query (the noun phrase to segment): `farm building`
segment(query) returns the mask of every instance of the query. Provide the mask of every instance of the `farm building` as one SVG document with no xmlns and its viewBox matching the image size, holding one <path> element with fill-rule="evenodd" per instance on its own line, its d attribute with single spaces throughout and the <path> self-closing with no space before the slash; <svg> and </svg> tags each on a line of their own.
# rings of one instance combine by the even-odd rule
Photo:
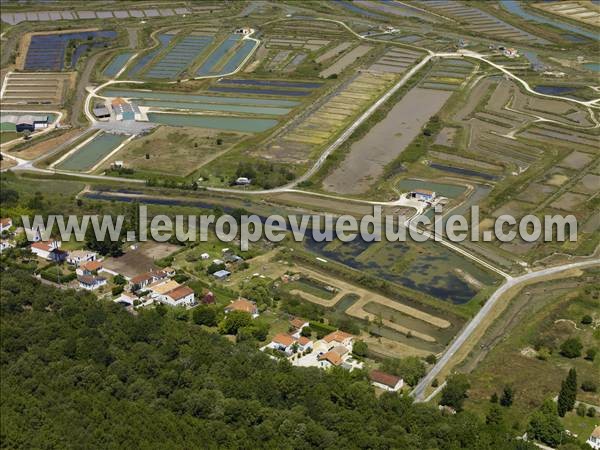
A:
<svg viewBox="0 0 600 450">
<path fill-rule="evenodd" d="M 403 378 L 396 376 L 377 370 L 372 370 L 369 374 L 369 378 L 372 384 L 377 387 L 391 392 L 395 392 L 402 388 L 403 384 Z"/>
<path fill-rule="evenodd" d="M 222 280 L 230 276 L 231 272 L 230 272 L 226 270 L 220 270 L 213 273 L 214 278 L 218 280 Z"/>
<path fill-rule="evenodd" d="M 94 116 L 98 118 L 109 118 L 110 116 L 110 111 L 104 104 L 100 103 L 94 106 L 93 111 Z"/>
<path fill-rule="evenodd" d="M 123 99 L 119 97 L 115 99 L 110 103 L 115 114 L 115 118 L 120 121 L 125 120 L 141 120 L 141 114 L 139 109 L 137 105 L 131 104 L 127 102 Z"/>
<path fill-rule="evenodd" d="M 411 192 L 410 195 L 411 198 L 415 198 L 422 201 L 431 201 L 435 199 L 436 197 L 436 193 L 432 191 L 423 189 L 419 189 L 421 190 L 416 190 Z"/>
<path fill-rule="evenodd" d="M 2 123 L 1 127 L 2 131 L 14 131 L 21 132 L 27 130 L 32 131 L 39 129 L 47 128 L 48 126 L 49 119 L 47 115 L 5 115 L 1 119 Z"/>
</svg>

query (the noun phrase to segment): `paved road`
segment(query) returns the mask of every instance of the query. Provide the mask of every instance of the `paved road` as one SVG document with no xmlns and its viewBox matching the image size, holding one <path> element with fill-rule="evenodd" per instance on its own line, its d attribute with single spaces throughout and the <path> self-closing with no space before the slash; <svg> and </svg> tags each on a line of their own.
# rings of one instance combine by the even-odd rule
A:
<svg viewBox="0 0 600 450">
<path fill-rule="evenodd" d="M 589 266 L 600 265 L 600 259 L 594 259 L 592 260 L 572 263 L 531 272 L 518 277 L 507 279 L 505 283 L 491 296 L 475 316 L 454 340 L 438 361 L 429 372 L 413 390 L 411 394 L 415 399 L 415 401 L 422 401 L 423 395 L 426 389 L 454 355 L 461 347 L 491 310 L 501 297 L 510 289 L 521 284 L 543 277 L 576 268 L 591 267 Z"/>
</svg>

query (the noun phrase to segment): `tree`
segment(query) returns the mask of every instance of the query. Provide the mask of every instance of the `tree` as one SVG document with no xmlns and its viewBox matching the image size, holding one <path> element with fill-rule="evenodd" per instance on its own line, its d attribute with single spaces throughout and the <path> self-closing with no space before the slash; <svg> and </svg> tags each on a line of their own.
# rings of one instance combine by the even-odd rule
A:
<svg viewBox="0 0 600 450">
<path fill-rule="evenodd" d="M 564 429 L 558 417 L 552 414 L 545 413 L 541 411 L 536 411 L 531 418 L 527 430 L 528 438 L 538 440 L 548 445 L 555 447 L 561 443 L 564 431 Z"/>
<path fill-rule="evenodd" d="M 503 413 L 501 407 L 497 404 L 490 404 L 490 408 L 486 416 L 486 424 L 491 425 L 501 425 L 503 421 Z"/>
<path fill-rule="evenodd" d="M 573 358 L 580 357 L 583 346 L 579 338 L 569 338 L 563 342 L 560 348 L 560 351 L 562 355 L 568 358 Z"/>
<path fill-rule="evenodd" d="M 559 416 L 564 417 L 567 412 L 572 410 L 575 404 L 577 389 L 577 375 L 575 369 L 571 368 L 566 378 L 562 383 L 557 402 L 557 411 Z"/>
<path fill-rule="evenodd" d="M 207 269 L 207 273 L 210 275 L 221 270 L 224 270 L 225 268 L 226 267 L 224 263 L 220 263 L 218 264 L 213 262 L 210 265 Z"/>
<path fill-rule="evenodd" d="M 361 340 L 357 340 L 353 345 L 352 352 L 355 355 L 361 357 L 366 357 L 368 354 L 368 344 L 365 342 Z"/>
<path fill-rule="evenodd" d="M 300 335 L 304 337 L 310 338 L 312 335 L 312 330 L 310 326 L 304 326 L 300 332 Z"/>
<path fill-rule="evenodd" d="M 127 284 L 127 279 L 126 281 L 125 277 L 120 274 L 117 274 L 117 275 L 113 277 L 113 283 L 120 286 L 125 286 L 123 285 Z"/>
<path fill-rule="evenodd" d="M 400 377 L 407 383 L 412 386 L 416 385 L 421 378 L 425 375 L 426 371 L 425 365 L 421 359 L 417 357 L 411 356 L 406 358 L 394 359 L 385 359 L 382 365 L 382 370 L 384 371 Z"/>
<path fill-rule="evenodd" d="M 597 412 L 595 408 L 591 406 L 590 406 L 587 411 L 587 416 L 592 418 L 596 416 Z"/>
<path fill-rule="evenodd" d="M 200 305 L 193 310 L 192 317 L 193 322 L 199 325 L 203 325 L 207 326 L 212 327 L 217 325 L 217 313 L 214 307 L 208 306 Z"/>
<path fill-rule="evenodd" d="M 219 332 L 222 334 L 229 334 L 233 335 L 237 334 L 239 329 L 248 326 L 252 322 L 252 318 L 250 314 L 246 312 L 242 311 L 230 311 L 224 318 L 219 325 Z"/>
<path fill-rule="evenodd" d="M 589 348 L 588 350 L 587 348 L 585 359 L 590 361 L 594 361 L 597 354 L 597 349 L 595 348 Z"/>
<path fill-rule="evenodd" d="M 500 399 L 500 405 L 505 407 L 509 407 L 512 405 L 513 401 L 513 390 L 511 386 L 507 385 L 503 388 L 503 393 Z"/>
<path fill-rule="evenodd" d="M 597 390 L 597 383 L 593 380 L 584 380 L 581 385 L 581 389 L 586 392 L 596 392 Z"/>
<path fill-rule="evenodd" d="M 490 402 L 493 403 L 498 403 L 499 401 L 498 395 L 495 391 L 490 397 Z"/>
<path fill-rule="evenodd" d="M 425 359 L 425 361 L 429 364 L 435 364 L 437 361 L 437 357 L 433 354 L 429 354 Z"/>
<path fill-rule="evenodd" d="M 95 251 L 105 256 L 119 256 L 123 254 L 122 247 L 122 238 L 120 235 L 116 240 L 112 240 L 107 232 L 102 240 L 98 240 L 93 226 L 88 226 L 87 228 L 85 237 L 86 247 L 91 250 Z"/>
<path fill-rule="evenodd" d="M 461 411 L 463 406 L 464 400 L 467 396 L 467 392 L 470 386 L 470 384 L 465 374 L 453 374 L 447 378 L 446 386 L 442 390 L 442 395 L 439 404 L 451 407 L 457 411 Z"/>
</svg>

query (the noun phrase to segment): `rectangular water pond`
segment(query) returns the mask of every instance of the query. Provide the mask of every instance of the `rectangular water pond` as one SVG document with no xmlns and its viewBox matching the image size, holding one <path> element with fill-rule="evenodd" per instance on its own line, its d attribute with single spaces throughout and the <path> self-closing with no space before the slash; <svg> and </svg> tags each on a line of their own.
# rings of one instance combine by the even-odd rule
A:
<svg viewBox="0 0 600 450">
<path fill-rule="evenodd" d="M 216 95 L 182 94 L 154 91 L 131 90 L 111 89 L 105 89 L 101 91 L 101 95 L 109 97 L 118 97 L 139 99 L 146 100 L 158 100 L 174 102 L 181 102 L 181 108 L 187 108 L 189 102 L 211 103 L 218 104 L 230 104 L 249 105 L 264 106 L 291 107 L 300 104 L 296 101 L 265 98 L 239 97 L 228 97 Z"/>
<path fill-rule="evenodd" d="M 466 189 L 466 187 L 458 185 L 433 182 L 424 180 L 410 179 L 403 179 L 398 184 L 398 188 L 402 191 L 406 192 L 421 189 L 431 190 L 442 196 L 453 198 L 459 197 Z"/>
<path fill-rule="evenodd" d="M 85 145 L 81 147 L 73 154 L 57 165 L 57 169 L 79 171 L 89 170 L 96 164 L 128 138 L 129 136 L 125 135 L 106 133 L 101 133 L 95 137 Z"/>
<path fill-rule="evenodd" d="M 264 89 L 260 89 L 232 87 L 224 87 L 217 86 L 211 87 L 208 90 L 212 92 L 237 93 L 240 94 L 271 95 L 288 96 L 297 97 L 310 95 L 312 93 L 309 91 L 296 91 L 286 90 Z"/>
<path fill-rule="evenodd" d="M 225 105 L 205 103 L 188 103 L 174 102 L 155 100 L 142 100 L 135 103 L 144 106 L 148 106 L 171 109 L 189 109 L 187 110 L 234 112 L 241 113 L 267 115 L 276 115 L 276 116 L 288 114 L 291 110 L 290 108 L 267 107 L 263 106 L 237 105 Z"/>
<path fill-rule="evenodd" d="M 219 81 L 219 84 L 228 84 L 256 86 L 277 87 L 302 88 L 307 89 L 312 89 L 321 87 L 323 83 L 305 82 L 297 82 L 278 80 L 268 80 L 246 79 L 224 79 Z"/>
<path fill-rule="evenodd" d="M 111 78 L 117 75 L 117 74 L 124 66 L 129 59 L 133 54 L 133 52 L 125 52 L 115 56 L 110 63 L 106 68 L 103 73 L 106 76 Z"/>
<path fill-rule="evenodd" d="M 218 73 L 219 71 L 215 69 L 220 60 L 226 55 L 228 51 L 234 47 L 241 37 L 240 35 L 236 34 L 230 36 L 217 47 L 209 56 L 199 69 L 197 70 L 196 75 L 201 76 Z"/>
<path fill-rule="evenodd" d="M 261 132 L 273 127 L 277 124 L 277 120 L 271 119 L 260 119 L 232 117 L 225 117 L 179 114 L 157 113 L 149 113 L 148 118 L 150 122 L 173 126 L 190 127 L 217 129 L 242 132 Z"/>
</svg>

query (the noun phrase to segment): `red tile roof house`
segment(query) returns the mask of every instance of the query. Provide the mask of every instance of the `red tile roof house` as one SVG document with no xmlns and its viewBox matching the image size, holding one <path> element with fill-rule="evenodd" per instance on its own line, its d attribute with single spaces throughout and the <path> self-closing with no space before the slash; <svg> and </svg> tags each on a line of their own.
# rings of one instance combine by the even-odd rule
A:
<svg viewBox="0 0 600 450">
<path fill-rule="evenodd" d="M 79 284 L 80 288 L 87 290 L 95 290 L 107 284 L 107 280 L 102 277 L 90 275 L 81 275 L 77 277 Z"/>
<path fill-rule="evenodd" d="M 392 392 L 395 392 L 399 390 L 403 387 L 404 383 L 402 378 L 397 376 L 392 375 L 378 370 L 372 370 L 369 374 L 369 378 L 372 385 L 381 389 Z"/>
<path fill-rule="evenodd" d="M 134 277 L 130 280 L 130 286 L 132 291 L 135 291 L 143 289 L 152 283 L 167 278 L 168 274 L 161 270 L 157 271 L 152 271 L 141 274 Z"/>
<path fill-rule="evenodd" d="M 292 335 L 294 337 L 299 338 L 301 334 L 300 334 L 303 328 L 309 326 L 309 322 L 303 319 L 299 318 L 295 318 L 289 321 L 290 325 L 290 328 L 293 330 Z"/>
<path fill-rule="evenodd" d="M 259 316 L 258 308 L 255 302 L 253 302 L 244 298 L 239 298 L 223 309 L 226 314 L 232 311 L 242 311 L 251 314 L 254 319 Z"/>
<path fill-rule="evenodd" d="M 61 242 L 59 241 L 39 241 L 31 244 L 30 248 L 32 253 L 39 257 L 43 259 L 54 261 L 64 261 L 67 257 L 67 252 L 60 250 Z"/>
<path fill-rule="evenodd" d="M 90 261 L 79 265 L 79 266 L 76 270 L 77 275 L 90 275 L 94 273 L 98 273 L 103 267 L 102 262 L 98 261 Z"/>
<path fill-rule="evenodd" d="M 171 306 L 192 306 L 195 302 L 195 295 L 193 290 L 187 286 L 180 286 L 169 291 L 161 296 L 161 301 Z"/>
<path fill-rule="evenodd" d="M 313 342 L 309 339 L 305 337 L 296 338 L 288 334 L 284 333 L 279 333 L 273 337 L 270 343 L 264 347 L 270 348 L 284 352 L 285 354 L 289 356 L 295 353 L 302 352 L 312 347 Z"/>
<path fill-rule="evenodd" d="M 0 233 L 4 232 L 4 231 L 9 229 L 13 224 L 12 219 L 10 218 L 0 218 Z"/>
</svg>

